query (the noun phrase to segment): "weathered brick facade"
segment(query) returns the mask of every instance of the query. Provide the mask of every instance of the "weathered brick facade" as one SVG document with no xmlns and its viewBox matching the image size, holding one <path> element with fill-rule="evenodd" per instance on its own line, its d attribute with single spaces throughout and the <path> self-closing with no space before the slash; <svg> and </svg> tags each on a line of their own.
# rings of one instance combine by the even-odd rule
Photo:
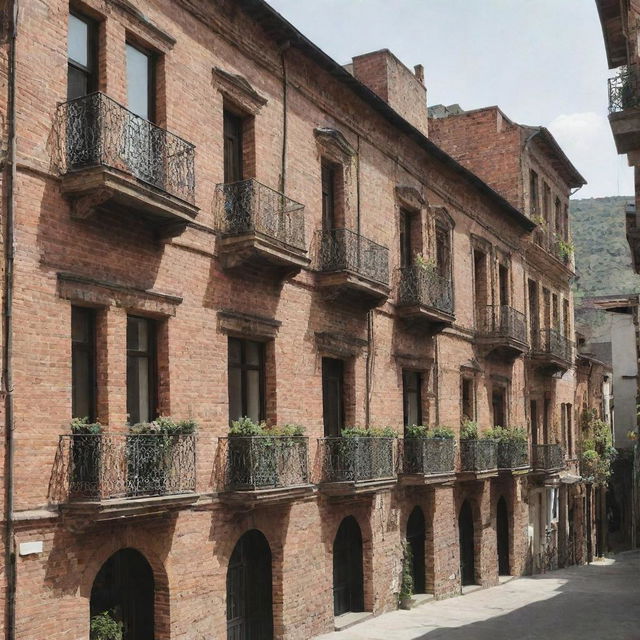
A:
<svg viewBox="0 0 640 640">
<path fill-rule="evenodd" d="M 465 471 L 457 452 L 455 475 L 410 480 L 399 463 L 379 481 L 325 486 L 319 440 L 324 435 L 322 357 L 344 362 L 344 424 L 403 429 L 403 371 L 420 372 L 422 422 L 460 430 L 465 393 L 481 429 L 496 423 L 498 411 L 507 424 L 531 428 L 531 399 L 541 404 L 537 443 L 567 445 L 559 430 L 561 405 L 576 405 L 572 353 L 560 353 L 560 362 L 535 347 L 538 327 L 559 328 L 564 339 L 572 336 L 571 268 L 533 240 L 525 185 L 530 162 L 566 204 L 573 170 L 543 134 L 520 159 L 520 128 L 510 141 L 482 125 L 466 131 L 468 155 L 460 153 L 455 136 L 427 121 L 424 83 L 385 50 L 356 58 L 349 71 L 342 70 L 259 0 L 162 1 L 82 0 L 70 8 L 96 21 L 98 90 L 118 103 L 127 105 L 125 43 L 133 43 L 154 53 L 155 123 L 195 147 L 194 175 L 175 173 L 189 147 L 167 134 L 123 133 L 113 162 L 68 166 L 76 139 L 103 126 L 93 111 L 75 126 L 66 102 L 69 4 L 66 0 L 24 2 L 18 16 L 16 46 L 16 175 L 12 199 L 15 203 L 15 266 L 13 303 L 14 503 L 16 637 L 22 640 L 88 638 L 91 593 L 101 566 L 120 549 L 137 549 L 150 565 L 154 582 L 154 637 L 158 640 L 227 637 L 227 575 L 234 548 L 244 533 L 256 529 L 264 535 L 271 552 L 273 637 L 300 640 L 331 629 L 334 623 L 334 540 L 344 518 L 355 517 L 362 536 L 363 610 L 378 613 L 397 608 L 406 524 L 416 505 L 424 512 L 425 589 L 439 599 L 461 593 L 458 515 L 466 499 L 471 507 L 476 582 L 486 587 L 498 583 L 498 502 L 504 497 L 507 515 L 509 572 L 517 576 L 535 567 L 541 549 L 532 547 L 529 497 L 539 489 L 544 510 L 549 488 L 558 486 L 558 469 Z M 108 434 L 125 438 L 128 400 L 127 315 L 156 321 L 155 413 L 198 422 L 195 491 L 79 502 L 69 488 L 70 449 L 64 438 L 72 415 L 72 305 L 95 309 L 96 415 Z M 250 492 L 226 491 L 223 468 L 229 419 L 228 337 L 246 337 L 264 344 L 264 414 L 270 424 L 304 424 L 309 445 L 309 486 Z M 243 118 L 243 179 L 254 179 L 304 207 L 303 247 L 254 231 L 239 244 L 228 229 L 229 201 L 216 186 L 225 182 L 223 110 Z M 446 242 L 454 305 L 406 304 L 401 299 L 400 210 L 411 212 L 412 247 L 426 260 L 441 262 Z M 328 270 L 322 233 L 322 161 L 334 166 L 337 225 L 357 234 L 358 265 Z M 539 322 L 523 324 L 523 336 L 505 336 L 485 324 L 489 307 L 509 308 L 517 318 L 530 316 L 528 280 L 539 284 Z M 172 143 L 181 153 L 166 154 L 150 179 L 147 159 Z M 504 149 L 501 159 L 478 163 L 475 154 L 492 143 Z M 384 260 L 367 262 L 360 246 L 377 256 L 388 254 L 388 282 L 365 269 L 385 269 Z M 257 207 L 257 197 L 285 199 L 254 185 L 248 207 Z M 40 541 L 44 549 L 31 553 L 21 544 Z M 4 50 L 1 76 L 4 90 L 9 78 Z M 10 116 L 3 90 L 2 119 Z M 393 443 L 398 461 L 403 445 Z M 551 373 L 569 369 L 560 380 Z"/>
</svg>

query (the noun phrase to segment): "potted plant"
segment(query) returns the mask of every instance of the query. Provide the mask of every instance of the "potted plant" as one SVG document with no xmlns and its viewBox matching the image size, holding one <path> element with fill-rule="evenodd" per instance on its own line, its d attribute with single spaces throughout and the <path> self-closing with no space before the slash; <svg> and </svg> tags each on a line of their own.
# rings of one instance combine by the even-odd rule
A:
<svg viewBox="0 0 640 640">
<path fill-rule="evenodd" d="M 423 425 L 412 425 L 405 428 L 404 453 L 405 472 L 426 474 L 431 473 L 445 473 L 454 471 L 454 446 L 455 434 L 451 428 L 444 426 L 439 426 L 432 429 Z"/>
<path fill-rule="evenodd" d="M 123 626 L 122 622 L 115 620 L 110 611 L 105 611 L 93 616 L 90 621 L 90 640 L 123 640 Z"/>
<path fill-rule="evenodd" d="M 528 439 L 526 430 L 520 427 L 513 427 L 505 428 L 498 426 L 487 431 L 484 436 L 497 441 L 498 468 L 505 469 L 514 469 L 528 466 L 528 449 L 527 445 Z"/>
<path fill-rule="evenodd" d="M 413 555 L 411 545 L 405 540 L 402 544 L 403 552 L 402 569 L 399 598 L 399 608 L 405 610 L 411 609 L 411 607 L 414 585 L 412 569 L 413 569 Z"/>
<path fill-rule="evenodd" d="M 71 461 L 70 490 L 74 495 L 97 497 L 100 490 L 101 448 L 103 428 L 99 422 L 90 423 L 86 418 L 74 418 L 70 424 L 70 429 L 73 436 L 71 443 Z"/>
</svg>

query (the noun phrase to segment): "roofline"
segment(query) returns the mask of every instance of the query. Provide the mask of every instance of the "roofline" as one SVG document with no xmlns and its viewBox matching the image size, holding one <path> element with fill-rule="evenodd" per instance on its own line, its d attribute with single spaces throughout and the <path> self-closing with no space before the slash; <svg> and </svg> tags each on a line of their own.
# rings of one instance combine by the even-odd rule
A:
<svg viewBox="0 0 640 640">
<path fill-rule="evenodd" d="M 567 169 L 574 179 L 569 185 L 571 187 L 578 188 L 587 184 L 586 179 L 581 175 L 562 149 L 551 132 L 544 126 L 538 127 L 538 132 L 531 137 L 534 138 L 541 133 L 553 149 L 554 152 Z"/>
<path fill-rule="evenodd" d="M 472 172 L 461 165 L 400 115 L 381 98 L 313 43 L 264 0 L 236 0 L 241 9 L 250 16 L 259 18 L 263 25 L 267 21 L 282 31 L 282 35 L 327 71 L 337 80 L 348 86 L 355 94 L 366 102 L 389 122 L 404 133 L 431 155 L 475 186 L 482 192 L 513 217 L 514 221 L 531 232 L 537 225 Z"/>
<path fill-rule="evenodd" d="M 494 110 L 500 113 L 501 117 L 507 121 L 510 125 L 520 126 L 515 122 L 497 105 L 491 105 L 467 110 L 463 110 L 459 113 L 452 113 L 443 118 L 430 118 L 431 121 L 441 121 L 452 118 Z M 440 106 L 446 107 L 449 105 L 431 105 L 429 108 Z"/>
<path fill-rule="evenodd" d="M 606 28 L 606 20 L 603 11 L 602 0 L 595 0 L 602 32 L 607 62 L 609 69 L 614 69 L 621 65 L 614 61 L 611 49 L 611 45 Z M 619 8 L 619 3 L 615 5 Z M 622 18 L 621 12 L 619 17 Z"/>
</svg>

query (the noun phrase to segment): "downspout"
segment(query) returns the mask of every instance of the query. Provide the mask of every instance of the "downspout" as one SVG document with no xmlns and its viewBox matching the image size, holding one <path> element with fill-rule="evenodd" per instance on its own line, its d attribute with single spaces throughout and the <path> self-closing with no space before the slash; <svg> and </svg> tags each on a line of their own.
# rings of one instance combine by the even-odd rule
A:
<svg viewBox="0 0 640 640">
<path fill-rule="evenodd" d="M 14 187 L 16 179 L 16 103 L 15 95 L 16 87 L 16 45 L 18 14 L 18 0 L 11 2 L 11 11 L 8 58 L 7 131 L 8 144 L 7 155 L 8 166 L 5 170 L 6 190 L 5 262 L 4 329 L 3 362 L 2 382 L 5 401 L 5 533 L 6 592 L 5 611 L 6 618 L 5 635 L 6 640 L 14 640 L 15 636 L 16 558 L 15 554 L 13 513 L 14 505 L 14 460 L 13 437 L 14 423 L 12 359 L 13 347 L 13 322 L 12 318 L 15 246 L 14 248 Z"/>
<path fill-rule="evenodd" d="M 282 146 L 281 165 L 280 182 L 279 189 L 281 194 L 285 194 L 286 184 L 286 174 L 288 134 L 288 75 L 286 61 L 286 52 L 291 46 L 290 41 L 286 41 L 280 47 L 283 82 L 282 92 L 283 98 L 282 135 Z"/>
</svg>

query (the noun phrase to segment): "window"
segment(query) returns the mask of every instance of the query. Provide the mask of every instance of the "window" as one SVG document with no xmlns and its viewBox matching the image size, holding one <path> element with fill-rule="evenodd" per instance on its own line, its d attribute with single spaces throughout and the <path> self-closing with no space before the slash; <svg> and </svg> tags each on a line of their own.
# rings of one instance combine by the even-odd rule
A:
<svg viewBox="0 0 640 640">
<path fill-rule="evenodd" d="M 235 338 L 229 338 L 228 345 L 228 379 L 229 401 L 229 423 L 245 416 L 256 422 L 265 420 L 265 385 L 264 362 L 264 343 Z"/>
<path fill-rule="evenodd" d="M 563 333 L 566 338 L 571 339 L 571 318 L 570 311 L 569 300 L 565 299 L 563 301 Z"/>
<path fill-rule="evenodd" d="M 502 306 L 508 306 L 510 297 L 509 294 L 509 270 L 507 266 L 503 264 L 499 264 L 499 304 Z"/>
<path fill-rule="evenodd" d="M 68 23 L 68 68 L 67 99 L 72 100 L 86 95 L 97 90 L 97 31 L 96 24 L 88 18 L 71 12 Z"/>
<path fill-rule="evenodd" d="M 150 121 L 154 121 L 155 115 L 154 84 L 154 70 L 155 62 L 154 55 L 131 44 L 126 44 L 127 96 L 129 110 L 140 117 Z"/>
<path fill-rule="evenodd" d="M 400 266 L 404 268 L 412 265 L 413 258 L 412 237 L 412 222 L 413 216 L 412 212 L 405 209 L 400 209 Z"/>
<path fill-rule="evenodd" d="M 505 387 L 501 387 L 492 389 L 492 401 L 493 427 L 498 426 L 507 427 L 507 393 Z"/>
<path fill-rule="evenodd" d="M 572 404 L 566 404 L 566 420 L 567 442 L 567 455 L 572 458 L 574 454 L 573 437 Z"/>
<path fill-rule="evenodd" d="M 322 358 L 322 367 L 323 415 L 325 437 L 335 437 L 340 436 L 344 425 L 344 363 L 342 360 L 329 358 Z"/>
<path fill-rule="evenodd" d="M 546 398 L 544 399 L 543 422 L 543 444 L 550 444 L 550 424 L 552 405 L 550 399 Z"/>
<path fill-rule="evenodd" d="M 555 231 L 558 238 L 563 237 L 562 228 L 563 230 L 563 219 L 562 208 L 561 203 L 559 198 L 555 198 Z"/>
<path fill-rule="evenodd" d="M 531 217 L 539 216 L 538 187 L 538 175 L 534 170 L 530 170 L 530 213 Z"/>
<path fill-rule="evenodd" d="M 543 209 L 543 216 L 546 223 L 547 230 L 549 228 L 550 219 L 551 211 L 551 194 L 549 185 L 545 181 L 543 184 L 543 203 L 542 201 Z"/>
<path fill-rule="evenodd" d="M 336 228 L 336 196 L 335 192 L 336 174 L 336 166 L 323 160 L 321 168 L 322 194 L 322 223 L 324 231 L 329 231 Z"/>
<path fill-rule="evenodd" d="M 422 414 L 422 375 L 420 372 L 405 370 L 403 372 L 403 392 L 404 426 L 421 425 L 423 421 Z"/>
<path fill-rule="evenodd" d="M 530 413 L 531 435 L 531 441 L 532 445 L 536 445 L 538 442 L 538 430 L 539 426 L 538 409 L 538 405 L 537 400 L 533 399 L 530 402 Z"/>
<path fill-rule="evenodd" d="M 531 342 L 535 347 L 539 348 L 539 336 L 538 334 L 540 321 L 539 318 L 538 287 L 536 282 L 528 279 L 528 293 L 529 315 L 529 322 L 531 338 Z"/>
<path fill-rule="evenodd" d="M 449 227 L 439 221 L 436 225 L 436 260 L 438 275 L 448 280 L 451 278 L 451 236 Z"/>
<path fill-rule="evenodd" d="M 95 365 L 96 361 L 95 354 L 95 311 L 91 309 L 73 306 L 71 310 L 72 362 L 72 417 L 77 418 L 87 418 L 91 422 L 96 421 L 96 378 Z"/>
<path fill-rule="evenodd" d="M 473 253 L 474 261 L 474 294 L 476 317 L 476 322 L 478 327 L 483 327 L 488 300 L 487 283 L 487 262 L 485 253 L 475 249 Z"/>
<path fill-rule="evenodd" d="M 462 401 L 462 418 L 464 419 L 475 420 L 475 386 L 473 378 L 462 378 L 462 385 L 461 389 Z"/>
<path fill-rule="evenodd" d="M 156 417 L 156 404 L 157 386 L 155 361 L 156 343 L 156 326 L 154 321 L 147 318 L 129 316 L 127 320 L 127 409 L 130 424 L 149 421 Z"/>
<path fill-rule="evenodd" d="M 243 119 L 239 116 L 225 109 L 223 116 L 224 156 L 224 182 L 228 184 L 243 180 L 244 169 L 243 164 Z"/>
</svg>

